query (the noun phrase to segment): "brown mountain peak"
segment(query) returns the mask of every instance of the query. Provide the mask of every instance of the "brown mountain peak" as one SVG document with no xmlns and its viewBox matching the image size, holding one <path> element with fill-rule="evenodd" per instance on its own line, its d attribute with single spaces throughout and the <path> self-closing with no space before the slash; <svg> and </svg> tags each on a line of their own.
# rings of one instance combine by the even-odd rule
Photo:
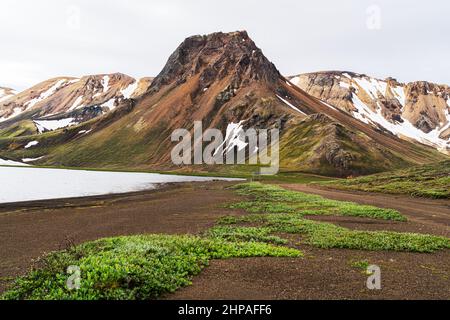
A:
<svg viewBox="0 0 450 320">
<path fill-rule="evenodd" d="M 152 89 L 158 91 L 160 87 L 174 83 L 179 84 L 183 83 L 192 76 L 200 74 L 200 80 L 205 87 L 216 80 L 222 79 L 231 74 L 233 85 L 237 87 L 248 83 L 252 81 L 262 81 L 274 83 L 278 80 L 280 74 L 274 65 L 264 56 L 262 52 L 251 39 L 245 30 L 236 32 L 226 33 L 219 32 L 201 36 L 199 35 L 186 38 L 170 57 L 167 63 L 161 72 L 155 79 L 152 85 Z"/>
</svg>

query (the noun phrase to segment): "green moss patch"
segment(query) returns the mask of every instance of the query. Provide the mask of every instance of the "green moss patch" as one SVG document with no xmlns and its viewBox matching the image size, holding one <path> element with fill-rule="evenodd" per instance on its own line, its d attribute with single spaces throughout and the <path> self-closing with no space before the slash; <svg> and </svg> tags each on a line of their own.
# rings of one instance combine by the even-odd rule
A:
<svg viewBox="0 0 450 320">
<path fill-rule="evenodd" d="M 79 299 L 83 300 L 110 299 L 151 299 L 156 298 L 163 294 L 172 292 L 181 287 L 189 285 L 193 276 L 199 273 L 208 263 L 212 259 L 222 259 L 242 257 L 259 257 L 263 256 L 280 257 L 298 257 L 302 254 L 297 250 L 285 247 L 279 247 L 260 242 L 250 241 L 228 241 L 221 237 L 204 238 L 191 236 L 148 235 L 104 239 L 88 243 L 63 251 L 51 254 L 41 260 L 42 267 L 17 280 L 14 287 L 3 295 L 3 299 Z M 81 286 L 79 290 L 68 290 L 66 283 L 68 277 L 67 270 L 68 266 L 78 266 L 81 270 Z"/>
<path fill-rule="evenodd" d="M 321 215 L 350 216 L 399 221 L 406 221 L 406 218 L 397 211 L 392 209 L 384 209 L 366 205 L 360 205 L 355 203 L 332 200 L 316 195 L 307 194 L 299 192 L 286 190 L 278 186 L 266 185 L 258 183 L 239 184 L 236 188 L 237 193 L 241 195 L 252 196 L 252 200 L 238 203 L 231 205 L 232 208 L 239 209 L 244 209 L 252 213 L 296 213 L 302 215 Z"/>
</svg>

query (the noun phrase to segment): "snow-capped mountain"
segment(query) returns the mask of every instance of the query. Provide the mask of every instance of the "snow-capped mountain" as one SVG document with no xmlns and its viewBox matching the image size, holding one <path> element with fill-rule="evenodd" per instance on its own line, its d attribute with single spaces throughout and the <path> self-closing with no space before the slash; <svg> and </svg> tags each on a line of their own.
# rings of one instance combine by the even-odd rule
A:
<svg viewBox="0 0 450 320">
<path fill-rule="evenodd" d="M 15 124 L 21 121 L 32 121 L 39 133 L 50 131 L 81 123 L 113 110 L 119 106 L 122 102 L 131 98 L 136 98 L 147 90 L 151 82 L 151 78 L 145 78 L 138 80 L 123 74 L 117 73 L 115 74 L 86 76 L 81 78 L 61 77 L 48 80 L 20 93 L 9 91 L 10 95 L 6 96 L 7 91 L 5 91 L 5 98 L 0 100 L 0 127 L 5 128 L 11 124 Z"/>
<path fill-rule="evenodd" d="M 446 156 L 427 146 L 402 140 L 388 132 L 374 128 L 377 103 L 369 104 L 375 95 L 381 101 L 387 100 L 385 110 L 403 110 L 406 106 L 397 85 L 390 89 L 381 88 L 376 91 L 352 75 L 327 78 L 323 85 L 316 84 L 320 93 L 330 87 L 338 98 L 327 104 L 304 91 L 284 77 L 256 45 L 244 30 L 230 33 L 220 32 L 189 37 L 177 47 L 155 79 L 136 80 L 122 74 L 90 76 L 81 78 L 59 78 L 44 82 L 0 104 L 0 138 L 0 159 L 31 164 L 88 167 L 174 169 L 171 155 L 174 144 L 171 139 L 174 130 L 182 128 L 193 132 L 193 122 L 202 121 L 203 129 L 216 128 L 222 131 L 228 143 L 224 153 L 248 147 L 240 138 L 245 129 L 280 129 L 280 166 L 289 170 L 306 171 L 321 174 L 341 176 L 357 175 L 401 168 L 409 165 L 444 160 Z M 354 94 L 367 108 L 353 104 Z M 402 111 L 398 123 L 405 116 Z M 378 91 L 386 93 L 383 97 Z M 406 101 L 410 95 L 405 93 Z"/>
<path fill-rule="evenodd" d="M 444 153 L 448 153 L 450 149 L 450 88 L 446 85 L 440 85 L 421 81 L 404 84 L 399 82 L 392 78 L 382 80 L 357 73 L 332 71 L 303 74 L 291 78 L 291 82 L 310 94 L 334 107 L 343 110 L 363 122 L 389 132 L 403 139 L 413 140 L 433 147 Z"/>
</svg>

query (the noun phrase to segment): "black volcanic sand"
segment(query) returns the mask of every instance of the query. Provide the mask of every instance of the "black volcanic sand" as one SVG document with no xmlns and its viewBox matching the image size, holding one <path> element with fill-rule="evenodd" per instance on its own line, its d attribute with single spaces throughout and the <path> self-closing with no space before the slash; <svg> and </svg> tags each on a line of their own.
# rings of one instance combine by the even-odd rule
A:
<svg viewBox="0 0 450 320">
<path fill-rule="evenodd" d="M 165 297 L 169 299 L 450 299 L 450 249 L 431 254 L 385 252 L 374 252 L 351 250 L 323 250 L 304 245 L 299 247 L 305 254 L 304 258 L 252 258 L 213 261 L 201 274 L 193 279 L 193 285 Z M 197 234 L 212 226 L 218 218 L 231 213 L 245 213 L 224 208 L 222 204 L 242 199 L 226 188 L 234 184 L 229 182 L 208 182 L 167 185 L 158 190 L 128 194 L 0 205 L 0 291 L 4 291 L 13 277 L 26 273 L 32 265 L 32 260 L 48 252 L 64 248 L 69 243 L 80 243 L 104 237 L 148 233 Z M 405 223 L 346 217 L 312 217 L 311 219 L 326 220 L 349 228 L 363 230 L 388 230 L 449 235 L 450 216 L 448 203 L 424 199 L 413 199 L 415 205 L 401 209 L 401 203 L 411 203 L 411 198 L 396 196 L 395 203 L 390 196 L 370 194 L 370 201 L 379 201 L 388 207 L 390 203 L 412 221 Z M 362 270 L 352 266 L 352 262 L 364 260 L 382 267 L 382 291 L 371 291 L 366 288 L 367 275 Z M 327 197 L 348 201 L 352 193 L 344 193 L 327 190 Z M 289 188 L 316 193 L 326 192 L 322 190 L 304 190 L 305 186 L 289 185 Z M 431 208 L 429 217 L 422 211 L 427 207 Z M 366 203 L 355 194 L 353 201 Z"/>
</svg>

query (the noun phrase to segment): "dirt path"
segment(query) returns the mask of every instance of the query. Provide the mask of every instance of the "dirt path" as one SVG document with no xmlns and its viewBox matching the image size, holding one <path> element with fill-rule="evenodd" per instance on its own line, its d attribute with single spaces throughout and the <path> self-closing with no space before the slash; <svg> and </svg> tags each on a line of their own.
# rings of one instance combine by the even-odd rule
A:
<svg viewBox="0 0 450 320">
<path fill-rule="evenodd" d="M 323 250 L 300 245 L 305 257 L 300 259 L 266 258 L 236 259 L 215 261 L 193 280 L 193 285 L 166 297 L 170 299 L 373 299 L 377 298 L 392 299 L 450 299 L 450 249 L 433 254 L 421 254 L 386 252 L 371 252 L 351 250 Z M 67 238 L 76 243 L 112 236 L 151 233 L 183 234 L 188 233 L 197 234 L 214 225 L 218 218 L 233 213 L 222 204 L 243 200 L 227 188 L 233 183 L 217 183 L 185 184 L 166 187 L 160 190 L 123 195 L 35 202 L 0 206 L 0 292 L 10 283 L 10 279 L 29 270 L 33 260 L 47 252 L 64 248 Z M 417 215 L 418 222 L 399 223 L 344 217 L 334 218 L 336 223 L 360 229 L 377 229 L 435 233 L 442 234 L 443 230 L 440 222 L 443 216 L 436 220 Z M 352 262 L 366 260 L 382 267 L 383 290 L 374 292 L 367 289 L 365 284 L 367 277 L 361 270 L 351 266 Z M 448 221 L 441 222 L 448 226 Z M 243 212 L 233 211 L 238 214 Z"/>
<path fill-rule="evenodd" d="M 438 234 L 450 235 L 450 200 L 438 200 L 407 197 L 409 196 L 379 194 L 371 193 L 347 191 L 335 190 L 311 185 L 297 184 L 279 184 L 284 188 L 302 192 L 316 194 L 331 199 L 345 201 L 350 201 L 362 204 L 372 205 L 383 208 L 390 208 L 398 210 L 399 212 L 408 217 L 408 220 L 422 226 L 427 229 L 434 229 Z"/>
<path fill-rule="evenodd" d="M 194 278 L 192 286 L 184 288 L 167 297 L 169 299 L 182 299 L 246 300 L 250 299 L 267 300 L 298 300 L 325 299 L 329 300 L 356 299 L 370 300 L 375 299 L 441 299 L 446 300 L 450 299 L 450 252 L 441 252 L 430 255 L 392 252 L 369 252 L 353 250 L 322 250 L 308 247 L 304 248 L 305 257 L 297 259 L 283 258 L 258 258 L 221 260 L 215 261 L 198 276 Z M 368 275 L 362 270 L 352 266 L 352 262 L 366 260 L 371 264 L 376 264 L 381 268 L 382 276 L 382 290 L 368 290 L 366 284 Z"/>
</svg>

